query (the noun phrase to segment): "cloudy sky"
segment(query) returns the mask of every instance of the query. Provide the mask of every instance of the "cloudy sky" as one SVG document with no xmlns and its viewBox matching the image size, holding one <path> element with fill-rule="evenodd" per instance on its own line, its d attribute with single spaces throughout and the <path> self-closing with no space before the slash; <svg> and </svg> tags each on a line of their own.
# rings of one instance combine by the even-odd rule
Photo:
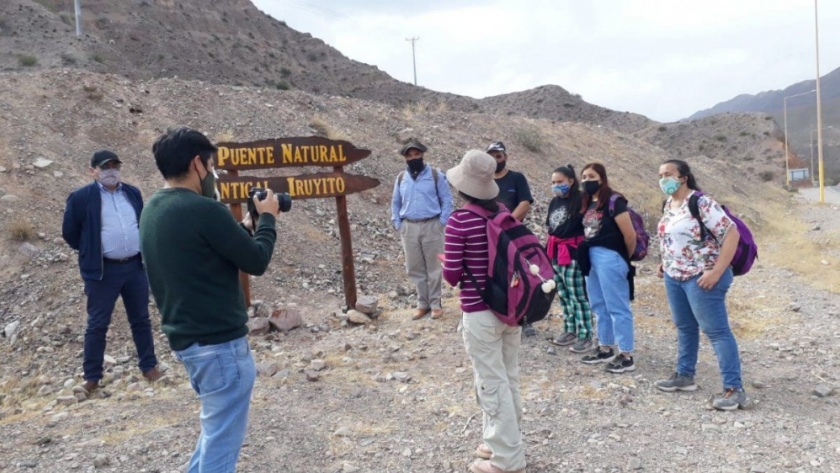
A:
<svg viewBox="0 0 840 473">
<path fill-rule="evenodd" d="M 431 89 L 481 98 L 555 83 L 590 102 L 616 110 L 637 112 L 659 121 L 675 121 L 740 94 L 779 89 L 816 76 L 814 0 L 436 0 L 253 0 L 257 7 L 299 31 L 311 33 L 354 60 L 377 66 L 398 80 L 413 82 L 411 43 L 405 38 L 420 37 L 416 44 L 417 84 Z M 820 71 L 823 76 L 840 66 L 840 0 L 819 0 Z"/>
</svg>

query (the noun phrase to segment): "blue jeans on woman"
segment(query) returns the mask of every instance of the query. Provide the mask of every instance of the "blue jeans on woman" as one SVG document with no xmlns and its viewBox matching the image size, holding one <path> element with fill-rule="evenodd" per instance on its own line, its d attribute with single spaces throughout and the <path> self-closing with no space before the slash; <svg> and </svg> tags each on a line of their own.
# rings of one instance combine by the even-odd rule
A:
<svg viewBox="0 0 840 473">
<path fill-rule="evenodd" d="M 629 269 L 629 265 L 619 253 L 613 250 L 602 247 L 590 247 L 589 252 L 591 264 L 589 275 L 585 278 L 587 291 L 591 308 L 596 317 L 597 333 L 600 346 L 614 346 L 617 340 L 619 353 L 631 353 L 634 348 L 634 323 L 633 316 L 630 306 L 630 286 L 627 278 Z"/>
<path fill-rule="evenodd" d="M 188 373 L 191 385 L 198 395 L 201 405 L 200 417 L 201 431 L 195 451 L 189 463 L 187 473 L 235 473 L 238 458 L 246 433 L 251 396 L 256 376 L 255 364 L 246 336 L 225 343 L 202 346 L 196 343 L 183 350 L 175 352 L 176 357 L 182 362 Z"/>
<path fill-rule="evenodd" d="M 737 343 L 729 325 L 725 301 L 726 294 L 733 281 L 733 272 L 728 268 L 713 288 L 707 291 L 697 285 L 699 275 L 686 281 L 679 281 L 665 274 L 665 286 L 673 321 L 677 329 L 678 343 L 677 374 L 690 377 L 695 376 L 699 345 L 699 329 L 706 334 L 716 354 L 723 383 L 724 390 L 731 388 L 742 389 L 741 368 Z"/>
</svg>

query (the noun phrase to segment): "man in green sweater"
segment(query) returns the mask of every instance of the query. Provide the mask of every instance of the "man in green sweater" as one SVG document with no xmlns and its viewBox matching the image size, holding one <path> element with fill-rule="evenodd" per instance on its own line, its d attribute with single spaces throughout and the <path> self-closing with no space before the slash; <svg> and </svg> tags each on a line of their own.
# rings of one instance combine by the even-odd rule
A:
<svg viewBox="0 0 840 473">
<path fill-rule="evenodd" d="M 140 219 L 140 240 L 151 290 L 162 317 L 161 326 L 175 355 L 184 365 L 201 404 L 201 433 L 187 473 L 216 472 L 234 472 L 240 449 L 245 437 L 250 400 L 256 374 L 255 366 L 246 337 L 248 317 L 238 275 L 240 270 L 253 275 L 263 275 L 271 259 L 276 238 L 275 223 L 279 210 L 277 198 L 270 189 L 266 200 L 254 200 L 259 216 L 255 232 L 249 233 L 253 223 L 249 217 L 241 224 L 237 223 L 226 206 L 215 200 L 215 180 L 214 159 L 217 148 L 200 132 L 185 127 L 167 131 L 154 143 L 153 150 L 156 164 L 166 182 L 165 187 L 154 194 L 146 205 Z"/>
</svg>

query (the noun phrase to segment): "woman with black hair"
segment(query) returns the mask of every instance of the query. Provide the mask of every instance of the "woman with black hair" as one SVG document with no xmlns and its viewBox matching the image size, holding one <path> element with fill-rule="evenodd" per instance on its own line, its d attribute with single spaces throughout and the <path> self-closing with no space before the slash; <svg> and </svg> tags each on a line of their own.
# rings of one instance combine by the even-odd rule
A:
<svg viewBox="0 0 840 473">
<path fill-rule="evenodd" d="M 730 265 L 740 237 L 737 227 L 718 203 L 708 196 L 701 194 L 696 198 L 698 219 L 692 215 L 689 202 L 694 194 L 700 190 L 688 164 L 680 160 L 668 160 L 661 165 L 659 171 L 659 187 L 668 197 L 663 207 L 663 215 L 658 225 L 662 262 L 658 269 L 658 276 L 665 279 L 665 289 L 678 337 L 678 351 L 676 367 L 670 378 L 655 382 L 656 388 L 668 392 L 697 390 L 694 380 L 699 349 L 700 329 L 707 335 L 716 355 L 723 383 L 723 392 L 713 397 L 710 403 L 712 408 L 720 410 L 734 410 L 746 406 L 746 394 L 743 388 L 738 346 L 729 324 L 725 300 L 727 292 L 733 281 L 733 273 Z"/>
<path fill-rule="evenodd" d="M 593 333 L 591 309 L 586 294 L 584 277 L 574 257 L 579 245 L 584 240 L 583 216 L 580 212 L 582 196 L 573 166 L 569 164 L 555 169 L 552 174 L 552 191 L 555 196 L 550 202 L 546 219 L 546 225 L 548 232 L 547 251 L 554 269 L 560 302 L 563 309 L 564 321 L 564 333 L 550 341 L 556 345 L 565 346 L 571 345 L 570 350 L 576 353 L 582 353 L 592 349 L 593 345 L 592 338 Z"/>
<path fill-rule="evenodd" d="M 634 346 L 634 321 L 629 302 L 633 299 L 633 280 L 635 269 L 630 263 L 630 256 L 635 252 L 636 234 L 627 207 L 627 199 L 610 187 L 605 167 L 599 163 L 590 163 L 584 166 L 581 175 L 583 194 L 581 207 L 585 237 L 577 252 L 577 260 L 585 277 L 587 292 L 592 311 L 595 313 L 599 344 L 589 355 L 582 357 L 581 361 L 588 364 L 607 363 L 605 370 L 612 373 L 622 373 L 635 370 L 632 353 Z M 617 345 L 618 353 L 612 348 Z"/>
</svg>

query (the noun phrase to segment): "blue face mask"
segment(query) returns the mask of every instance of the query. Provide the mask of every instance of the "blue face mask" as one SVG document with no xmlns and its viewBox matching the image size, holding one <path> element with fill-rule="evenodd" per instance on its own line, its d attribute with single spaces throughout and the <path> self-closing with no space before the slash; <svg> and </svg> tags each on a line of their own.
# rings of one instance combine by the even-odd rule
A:
<svg viewBox="0 0 840 473">
<path fill-rule="evenodd" d="M 554 185 L 552 186 L 552 190 L 555 194 L 559 196 L 563 196 L 567 194 L 570 190 L 570 186 L 567 184 L 560 184 L 558 185 Z"/>
<path fill-rule="evenodd" d="M 682 184 L 679 180 L 672 177 L 664 177 L 660 179 L 660 188 L 666 195 L 670 196 L 676 192 L 680 188 Z"/>
</svg>

